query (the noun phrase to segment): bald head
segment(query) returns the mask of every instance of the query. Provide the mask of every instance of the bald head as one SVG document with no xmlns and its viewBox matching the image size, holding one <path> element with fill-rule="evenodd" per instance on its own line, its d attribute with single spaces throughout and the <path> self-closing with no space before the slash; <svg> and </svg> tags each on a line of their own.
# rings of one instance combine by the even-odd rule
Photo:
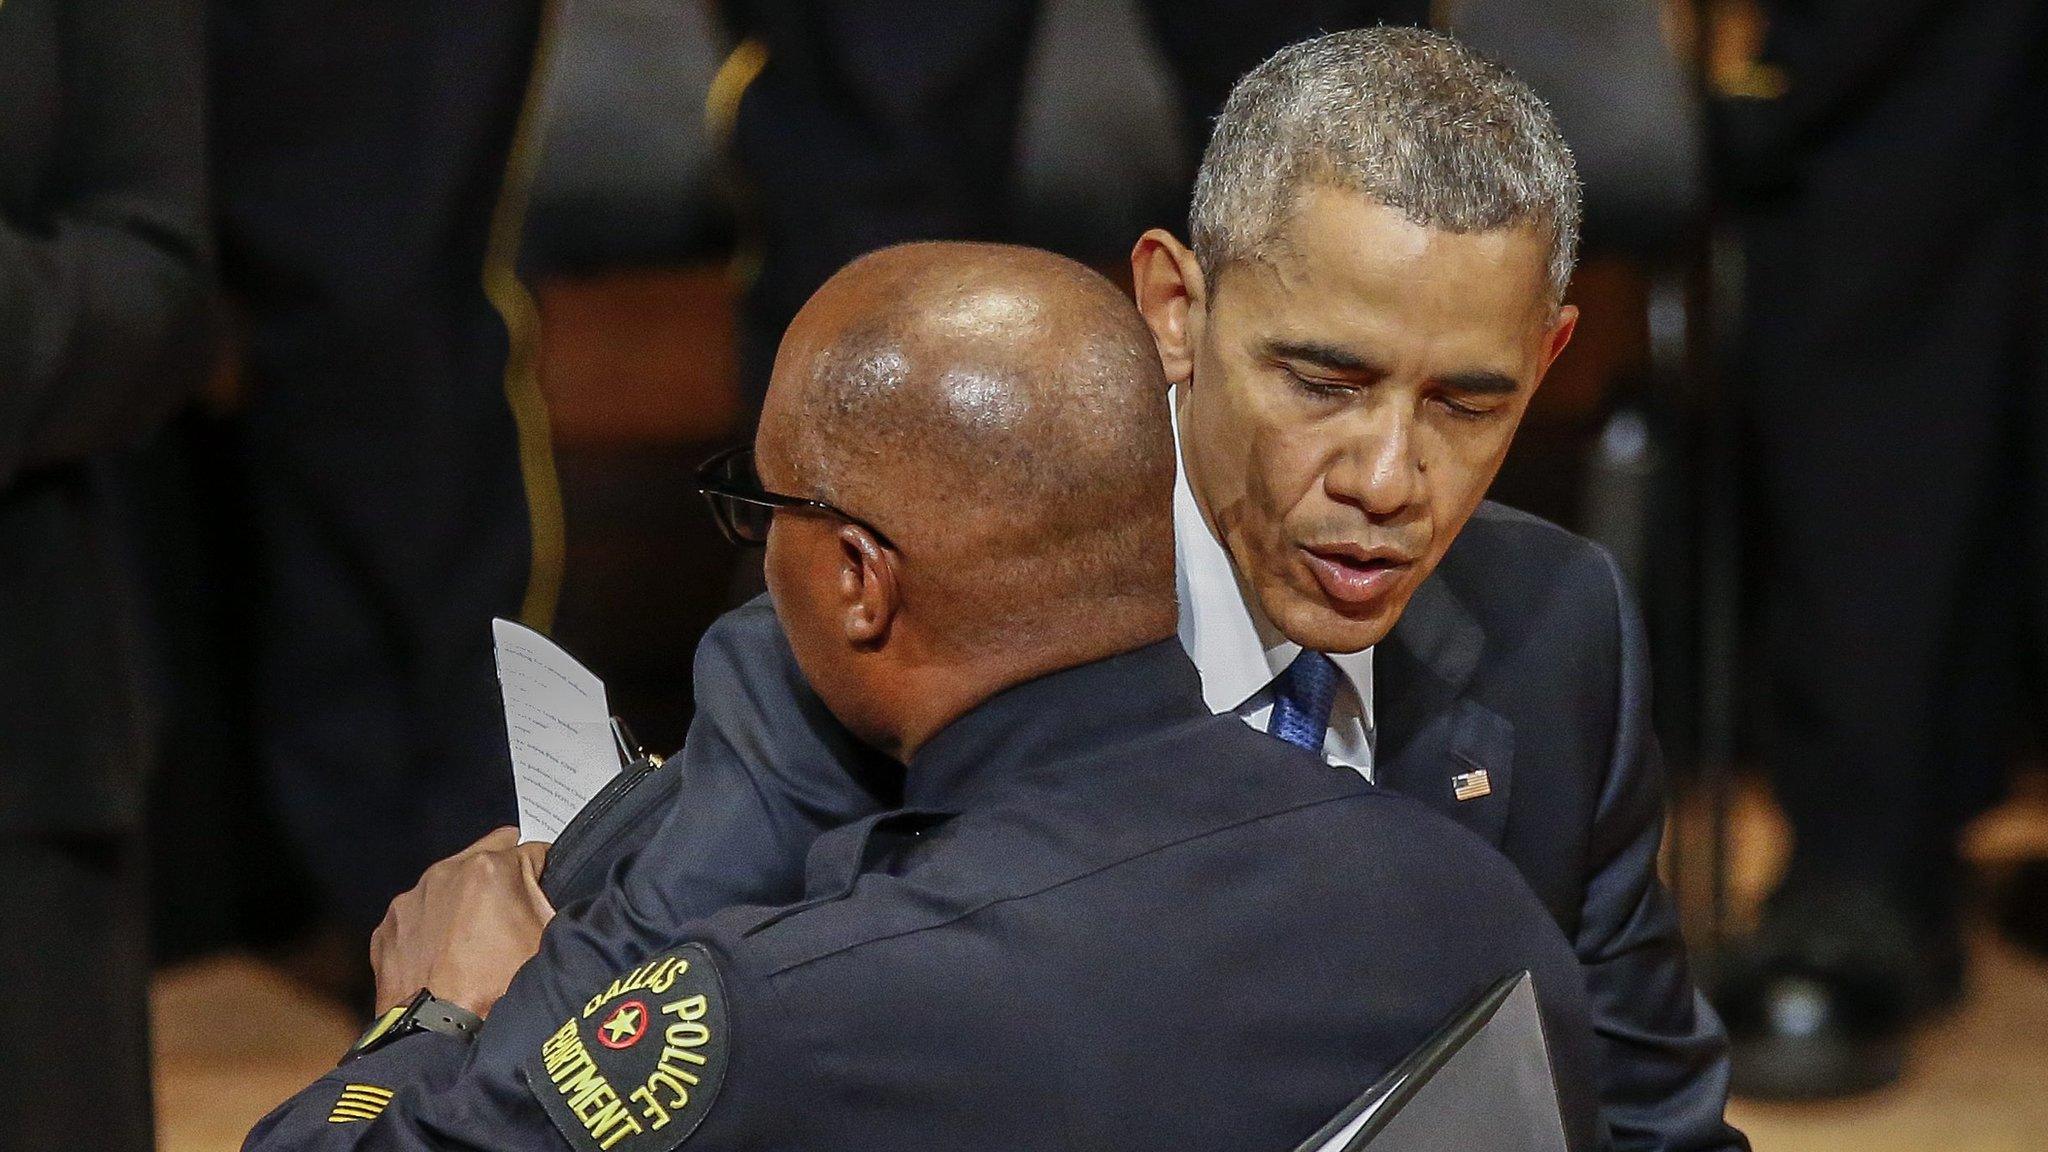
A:
<svg viewBox="0 0 2048 1152">
<path fill-rule="evenodd" d="M 1165 383 L 1149 333 L 1128 298 L 1092 270 L 1046 252 L 998 245 L 929 243 L 885 249 L 850 264 L 816 293 L 789 328 L 777 358 L 757 443 L 762 477 L 772 488 L 828 501 L 876 525 L 896 545 L 908 608 L 928 635 L 961 645 L 1061 648 L 1074 646 L 1076 630 L 1115 633 L 1134 609 L 1145 634 L 1173 628 L 1171 509 L 1174 459 Z"/>
<path fill-rule="evenodd" d="M 785 454 L 794 479 L 835 495 L 873 497 L 910 520 L 927 520 L 948 533 L 957 531 L 963 510 L 1028 514 L 1095 479 L 1094 467 L 1170 465 L 1164 384 L 1148 332 L 1127 298 L 1100 276 L 1072 261 L 1034 249 L 984 244 L 926 243 L 886 249 L 857 260 L 821 287 L 793 322 L 781 347 L 764 422 L 764 447 Z M 1012 508 L 982 510 L 933 501 L 944 493 L 905 491 L 899 482 L 935 474 L 953 486 L 986 480 L 991 490 L 1010 493 Z"/>
</svg>

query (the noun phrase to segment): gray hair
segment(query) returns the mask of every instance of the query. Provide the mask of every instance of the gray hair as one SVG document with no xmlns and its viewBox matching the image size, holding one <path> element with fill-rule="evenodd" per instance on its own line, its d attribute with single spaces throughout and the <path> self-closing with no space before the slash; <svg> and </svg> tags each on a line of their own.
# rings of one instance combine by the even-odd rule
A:
<svg viewBox="0 0 2048 1152">
<path fill-rule="evenodd" d="M 1550 238 L 1549 286 L 1554 300 L 1561 300 L 1576 261 L 1581 205 L 1574 160 L 1547 106 L 1522 80 L 1446 35 L 1415 28 L 1380 27 L 1327 34 L 1283 48 L 1237 82 L 1215 126 L 1197 177 L 1190 220 L 1192 245 L 1206 277 L 1237 261 L 1261 257 L 1303 184 L 1358 192 L 1422 225 L 1462 233 L 1527 225 Z"/>
</svg>

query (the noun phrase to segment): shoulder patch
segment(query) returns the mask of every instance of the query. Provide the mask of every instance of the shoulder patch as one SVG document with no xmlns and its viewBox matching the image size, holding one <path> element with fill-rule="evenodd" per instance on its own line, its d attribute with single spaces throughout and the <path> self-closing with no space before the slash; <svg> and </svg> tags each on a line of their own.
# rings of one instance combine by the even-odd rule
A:
<svg viewBox="0 0 2048 1152">
<path fill-rule="evenodd" d="M 524 1063 L 528 1086 L 571 1146 L 584 1152 L 669 1152 L 690 1136 L 710 1109 L 725 1075 L 730 1039 L 721 979 L 708 949 L 691 943 L 669 951 L 612 980 L 548 1037 Z"/>
</svg>

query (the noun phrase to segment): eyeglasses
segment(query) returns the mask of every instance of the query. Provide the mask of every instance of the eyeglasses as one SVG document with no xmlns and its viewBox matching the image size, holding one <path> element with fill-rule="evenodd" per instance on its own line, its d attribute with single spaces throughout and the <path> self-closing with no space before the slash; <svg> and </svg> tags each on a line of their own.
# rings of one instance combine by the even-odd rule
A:
<svg viewBox="0 0 2048 1152">
<path fill-rule="evenodd" d="M 723 534 L 734 543 L 745 545 L 764 545 L 776 511 L 791 510 L 828 515 L 866 530 L 883 547 L 896 550 L 889 538 L 871 524 L 827 502 L 775 493 L 764 488 L 756 472 L 753 446 L 739 445 L 721 452 L 705 461 L 696 472 L 696 488 L 704 495 Z"/>
</svg>

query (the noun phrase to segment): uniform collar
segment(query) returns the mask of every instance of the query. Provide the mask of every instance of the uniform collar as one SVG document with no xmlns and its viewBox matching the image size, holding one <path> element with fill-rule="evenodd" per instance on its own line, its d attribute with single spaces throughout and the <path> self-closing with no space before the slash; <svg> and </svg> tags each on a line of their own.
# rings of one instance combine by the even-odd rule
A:
<svg viewBox="0 0 2048 1152">
<path fill-rule="evenodd" d="M 1180 609 L 1179 637 L 1199 670 L 1204 698 L 1211 713 L 1233 713 L 1270 684 L 1303 650 L 1266 620 L 1254 597 L 1240 583 L 1227 550 L 1205 521 L 1188 481 L 1180 442 L 1178 389 L 1173 403 L 1177 472 L 1173 510 Z M 1369 729 L 1373 721 L 1373 649 L 1329 656 L 1353 686 Z"/>
<path fill-rule="evenodd" d="M 1093 756 L 1108 748 L 1187 720 L 1206 718 L 1198 674 L 1177 640 L 1170 638 L 1115 656 L 1055 672 L 1004 690 L 946 726 L 911 757 L 904 781 L 904 805 L 916 809 L 960 811 L 989 792 L 1067 761 Z"/>
</svg>

